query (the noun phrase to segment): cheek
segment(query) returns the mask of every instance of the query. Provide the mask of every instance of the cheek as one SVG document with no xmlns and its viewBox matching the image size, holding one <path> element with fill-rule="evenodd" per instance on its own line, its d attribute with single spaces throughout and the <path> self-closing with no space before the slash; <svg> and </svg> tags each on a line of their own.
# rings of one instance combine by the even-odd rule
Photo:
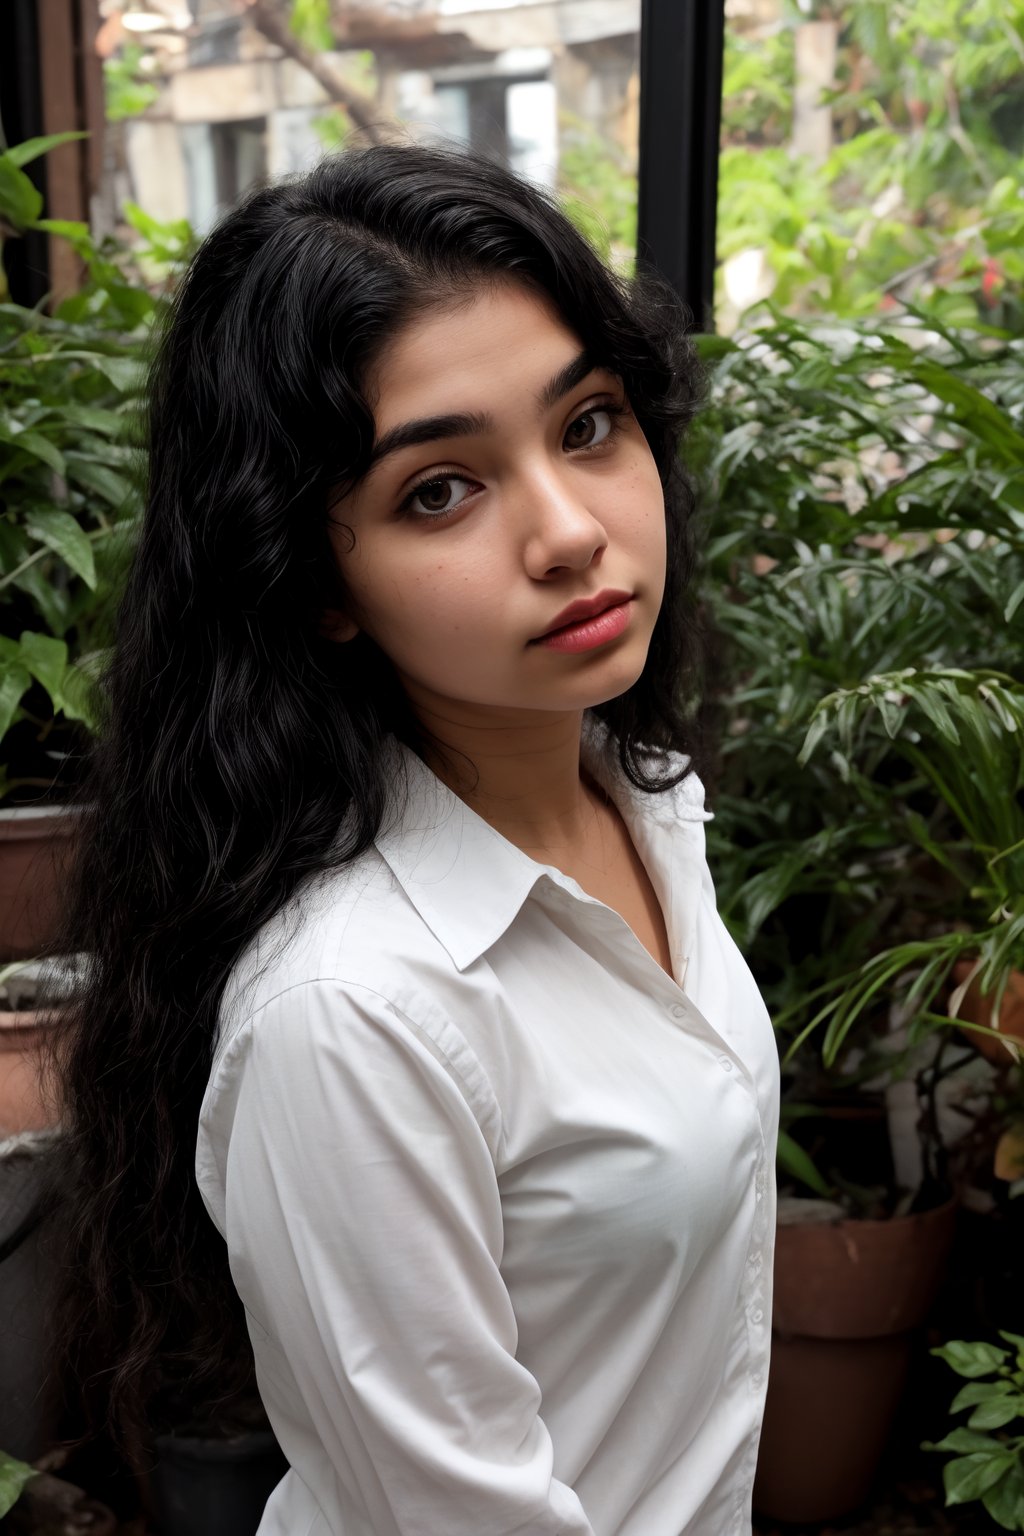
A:
<svg viewBox="0 0 1024 1536">
<path fill-rule="evenodd" d="M 637 553 L 650 560 L 664 563 L 667 547 L 667 535 L 664 494 L 653 460 L 645 460 L 636 469 L 627 488 L 627 493 L 623 498 L 623 507 L 629 511 L 623 533 L 634 541 Z"/>
<path fill-rule="evenodd" d="M 486 550 L 478 560 L 464 551 L 461 557 L 454 554 L 442 558 L 425 548 L 410 551 L 407 546 L 401 550 L 367 552 L 365 560 L 353 562 L 345 573 L 353 596 L 362 613 L 363 627 L 394 658 L 413 663 L 421 647 L 437 653 L 449 642 L 459 642 L 469 630 L 483 636 L 495 615 L 495 561 L 486 559 Z M 388 570 L 387 579 L 377 579 L 373 572 Z"/>
</svg>

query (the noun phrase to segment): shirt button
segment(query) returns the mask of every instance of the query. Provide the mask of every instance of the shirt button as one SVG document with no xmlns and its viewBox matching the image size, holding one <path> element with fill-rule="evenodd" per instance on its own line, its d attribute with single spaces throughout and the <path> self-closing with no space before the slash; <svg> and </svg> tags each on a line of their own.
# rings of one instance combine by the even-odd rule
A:
<svg viewBox="0 0 1024 1536">
<path fill-rule="evenodd" d="M 763 1375 L 760 1373 L 755 1373 L 751 1378 L 752 1385 L 756 1388 L 760 1388 L 763 1381 Z"/>
<path fill-rule="evenodd" d="M 733 1065 L 729 1058 L 723 1056 L 719 1058 L 719 1063 L 723 1070 L 730 1073 L 733 1069 Z"/>
<path fill-rule="evenodd" d="M 681 1019 L 685 1016 L 685 1010 L 683 1006 L 679 1004 L 675 1004 L 671 1007 L 670 1011 L 672 1018 Z"/>
<path fill-rule="evenodd" d="M 763 1313 L 759 1308 L 751 1314 L 753 1323 L 757 1324 L 761 1322 L 763 1318 Z"/>
</svg>

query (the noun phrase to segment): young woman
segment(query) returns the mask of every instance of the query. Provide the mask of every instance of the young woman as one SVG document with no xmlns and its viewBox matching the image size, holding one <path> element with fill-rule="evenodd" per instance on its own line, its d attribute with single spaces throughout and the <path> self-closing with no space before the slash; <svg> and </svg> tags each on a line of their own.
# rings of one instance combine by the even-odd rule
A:
<svg viewBox="0 0 1024 1536">
<path fill-rule="evenodd" d="M 206 240 L 182 285 L 153 380 L 148 508 L 121 614 L 71 936 L 93 967 L 65 1049 L 64 1075 L 77 1160 L 78 1370 L 97 1372 L 116 1424 L 138 1421 L 168 1380 L 187 1397 L 237 1382 L 253 1357 L 261 1399 L 291 1467 L 267 1505 L 260 1536 L 723 1536 L 746 1532 L 768 1361 L 778 1066 L 770 1023 L 752 978 L 718 916 L 704 851 L 704 794 L 689 759 L 695 646 L 690 610 L 692 495 L 676 454 L 702 380 L 677 307 L 654 280 L 621 284 L 544 195 L 495 165 L 450 151 L 404 146 L 345 152 L 301 180 L 256 192 Z M 239 1342 L 236 1300 L 243 1307 L 252 1353 Z"/>
</svg>

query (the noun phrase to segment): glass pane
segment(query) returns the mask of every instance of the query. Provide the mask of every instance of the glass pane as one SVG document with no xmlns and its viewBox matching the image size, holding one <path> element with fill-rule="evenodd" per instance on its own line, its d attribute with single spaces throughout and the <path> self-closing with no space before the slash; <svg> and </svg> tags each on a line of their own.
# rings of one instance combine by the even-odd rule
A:
<svg viewBox="0 0 1024 1536">
<path fill-rule="evenodd" d="M 625 268 L 635 252 L 640 0 L 393 0 L 332 6 L 329 0 L 268 0 L 248 11 L 227 0 L 102 0 L 111 134 L 126 194 L 159 219 L 186 218 L 202 233 L 249 185 L 303 169 L 369 122 L 383 135 L 400 133 L 425 142 L 460 142 L 495 156 L 544 187 L 557 191 L 605 253 Z"/>
<path fill-rule="evenodd" d="M 915 304 L 952 323 L 1012 325 L 1009 290 L 1019 285 L 1024 212 L 1019 191 L 1024 167 L 1022 0 L 977 0 L 969 5 L 937 5 L 934 0 L 902 0 L 892 6 L 853 0 L 838 5 L 810 0 L 728 0 L 718 214 L 717 327 L 728 334 L 746 307 L 767 296 L 789 314 L 874 315 Z"/>
</svg>

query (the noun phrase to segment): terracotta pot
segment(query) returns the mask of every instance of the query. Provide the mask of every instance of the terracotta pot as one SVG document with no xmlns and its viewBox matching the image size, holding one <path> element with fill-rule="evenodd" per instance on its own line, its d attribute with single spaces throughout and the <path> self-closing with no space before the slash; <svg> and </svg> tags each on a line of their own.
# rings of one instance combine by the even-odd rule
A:
<svg viewBox="0 0 1024 1536">
<path fill-rule="evenodd" d="M 61 875 L 76 817 L 61 807 L 35 807 L 28 809 L 0 810 L 0 963 L 35 956 L 49 947 L 59 908 Z"/>
<path fill-rule="evenodd" d="M 51 1025 L 56 1016 L 53 1010 L 0 1012 L 0 1139 L 30 1131 L 44 1130 L 55 1125 L 57 1116 L 43 1079 L 43 1048 Z"/>
<path fill-rule="evenodd" d="M 938 1289 L 953 1238 L 956 1206 L 952 1202 L 926 1213 L 883 1221 L 840 1221 L 830 1224 L 780 1225 L 777 1236 L 771 1367 L 754 1494 L 754 1509 L 767 1518 L 802 1523 L 833 1520 L 855 1509 L 868 1495 L 905 1383 L 913 1330 L 924 1321 Z"/>
<path fill-rule="evenodd" d="M 1024 1048 L 1024 972 L 1015 971 L 1010 974 L 997 1019 L 997 1026 L 1001 1034 L 1015 1038 Z M 957 1012 L 957 1017 L 972 1023 L 991 1027 L 992 995 L 982 996 L 978 977 L 976 977 L 968 988 Z M 1009 1051 L 992 1037 L 967 1029 L 963 1034 L 979 1052 L 995 1065 L 1005 1065 L 1012 1059 Z M 954 988 L 963 984 L 976 963 L 973 959 L 957 961 L 953 968 L 953 980 Z"/>
</svg>

